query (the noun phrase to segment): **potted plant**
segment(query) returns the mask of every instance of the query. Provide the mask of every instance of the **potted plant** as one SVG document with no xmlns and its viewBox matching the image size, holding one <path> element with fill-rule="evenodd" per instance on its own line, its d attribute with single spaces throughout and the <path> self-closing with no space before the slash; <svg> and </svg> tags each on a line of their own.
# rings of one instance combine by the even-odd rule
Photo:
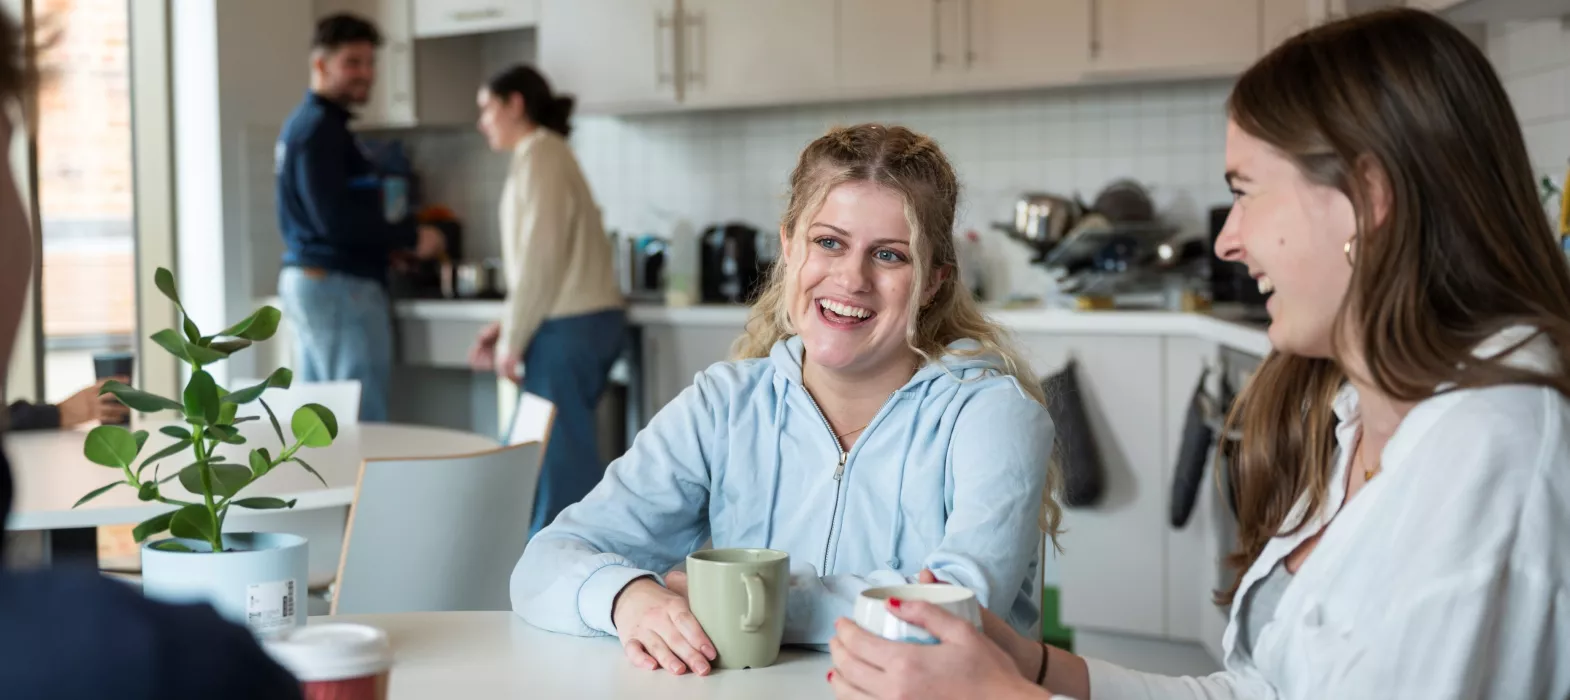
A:
<svg viewBox="0 0 1570 700">
<path fill-rule="evenodd" d="M 265 510 L 291 508 L 295 502 L 269 497 L 239 498 L 242 489 L 285 463 L 295 463 L 327 483 L 300 455 L 302 449 L 329 446 L 339 430 L 333 412 L 316 403 L 300 407 L 290 419 L 293 443 L 261 396 L 268 388 L 287 388 L 292 380 L 291 370 L 279 368 L 260 384 L 232 391 L 221 388 L 205 368 L 275 334 L 281 317 L 279 310 L 268 305 L 218 334 L 204 336 L 182 307 L 171 271 L 159 267 L 154 284 L 181 312 L 183 332 L 165 328 L 150 338 L 190 367 L 190 376 L 178 401 L 112 381 L 102 388 L 133 410 L 148 413 L 178 411 L 184 425 L 166 425 L 158 430 L 175 442 L 137 462 L 150 433 L 114 425 L 98 426 L 87 435 L 83 452 L 92 463 L 119 470 L 120 478 L 81 497 L 76 507 L 119 486 L 135 489 L 141 501 L 163 503 L 175 508 L 136 525 L 132 535 L 142 546 L 143 591 L 151 597 L 177 601 L 199 600 L 211 603 L 222 614 L 259 634 L 304 624 L 301 598 L 306 591 L 307 542 L 297 535 L 273 533 L 224 533 L 222 527 L 231 507 Z M 245 464 L 231 462 L 217 452 L 220 444 L 243 445 L 247 441 L 235 427 L 257 417 L 237 417 L 240 406 L 259 401 L 281 445 L 276 455 L 263 446 L 250 450 Z M 176 478 L 191 496 L 166 494 L 162 487 Z M 148 538 L 167 532 L 173 537 L 152 541 Z"/>
</svg>

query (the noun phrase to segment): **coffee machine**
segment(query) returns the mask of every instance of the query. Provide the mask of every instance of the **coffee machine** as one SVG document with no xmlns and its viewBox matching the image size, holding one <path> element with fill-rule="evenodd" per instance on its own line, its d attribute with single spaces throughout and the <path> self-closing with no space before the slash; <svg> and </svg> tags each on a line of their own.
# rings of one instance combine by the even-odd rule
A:
<svg viewBox="0 0 1570 700">
<path fill-rule="evenodd" d="M 750 303 L 761 289 L 764 276 L 762 262 L 759 255 L 759 230 L 743 223 L 732 222 L 709 226 L 699 235 L 700 255 L 700 303 Z"/>
</svg>

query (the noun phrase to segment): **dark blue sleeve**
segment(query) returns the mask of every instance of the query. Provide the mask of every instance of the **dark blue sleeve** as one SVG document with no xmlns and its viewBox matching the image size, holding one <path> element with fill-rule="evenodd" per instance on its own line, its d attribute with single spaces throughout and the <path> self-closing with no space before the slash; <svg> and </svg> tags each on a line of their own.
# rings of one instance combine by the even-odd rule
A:
<svg viewBox="0 0 1570 700">
<path fill-rule="evenodd" d="M 56 429 L 61 427 L 60 411 L 57 405 L 42 403 L 35 404 L 20 400 L 8 405 L 6 417 L 6 421 L 3 427 L 7 430 L 18 431 Z"/>
<path fill-rule="evenodd" d="M 33 573 L 0 575 L 0 697 L 71 700 L 114 697 L 129 700 L 220 698 L 239 700 L 299 699 L 302 695 L 297 681 L 267 655 L 246 628 L 226 621 L 207 605 L 169 605 L 149 600 L 130 587 L 91 571 L 47 570 Z"/>
<path fill-rule="evenodd" d="M 323 232 L 340 247 L 350 249 L 370 249 L 379 247 L 386 250 L 415 248 L 417 237 L 416 225 L 412 217 L 393 223 L 387 222 L 383 210 L 383 200 L 380 185 L 372 181 L 362 185 L 354 182 L 355 177 L 347 169 L 344 156 L 355 147 L 347 131 L 337 128 L 318 128 L 301 143 L 293 165 L 293 174 L 307 213 L 314 221 L 316 230 Z"/>
</svg>

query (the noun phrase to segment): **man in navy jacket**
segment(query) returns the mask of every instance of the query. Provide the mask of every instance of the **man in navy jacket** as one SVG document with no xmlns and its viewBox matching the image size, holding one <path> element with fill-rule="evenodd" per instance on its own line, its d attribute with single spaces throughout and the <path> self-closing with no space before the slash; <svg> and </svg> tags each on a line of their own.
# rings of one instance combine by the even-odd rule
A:
<svg viewBox="0 0 1570 700">
<path fill-rule="evenodd" d="M 278 288 L 288 317 L 297 325 L 297 377 L 303 381 L 358 380 L 361 384 L 361 421 L 386 421 L 392 358 L 392 333 L 385 285 L 391 252 L 411 249 L 422 259 L 439 256 L 445 243 L 437 228 L 419 225 L 404 212 L 389 220 L 383 182 L 349 127 L 352 107 L 366 103 L 374 80 L 375 52 L 382 39 L 372 23 L 352 15 L 342 14 L 326 17 L 317 24 L 311 52 L 311 88 L 285 124 L 276 147 L 277 210 L 286 249 Z"/>
</svg>

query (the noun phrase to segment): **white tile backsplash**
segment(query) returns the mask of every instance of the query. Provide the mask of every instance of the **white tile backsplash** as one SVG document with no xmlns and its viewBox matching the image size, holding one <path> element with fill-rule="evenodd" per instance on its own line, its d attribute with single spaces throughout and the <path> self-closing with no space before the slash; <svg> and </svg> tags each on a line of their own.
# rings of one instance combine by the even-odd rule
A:
<svg viewBox="0 0 1570 700">
<path fill-rule="evenodd" d="M 1535 172 L 1539 176 L 1547 175 L 1562 185 L 1570 155 L 1570 23 L 1557 19 L 1504 23 L 1488 27 L 1486 44 L 1490 58 L 1500 73 L 1521 123 Z"/>
</svg>

